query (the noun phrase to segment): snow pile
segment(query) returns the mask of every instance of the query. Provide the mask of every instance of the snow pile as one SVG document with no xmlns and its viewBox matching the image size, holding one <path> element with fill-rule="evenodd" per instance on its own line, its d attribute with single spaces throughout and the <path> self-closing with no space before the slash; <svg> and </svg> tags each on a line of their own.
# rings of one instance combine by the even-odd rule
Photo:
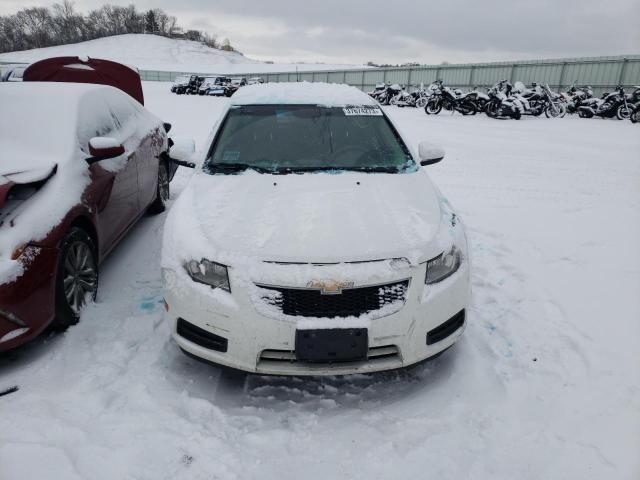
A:
<svg viewBox="0 0 640 480">
<path fill-rule="evenodd" d="M 332 84 L 317 82 L 298 82 L 296 83 L 278 83 L 258 84 L 246 86 L 237 91 L 231 99 L 232 105 L 287 104 L 309 104 L 330 107 L 336 107 L 368 105 L 374 106 L 378 104 L 373 98 L 354 87 L 343 84 Z"/>
<path fill-rule="evenodd" d="M 72 44 L 0 54 L 0 62 L 21 62 L 30 63 L 47 58 L 61 56 L 85 56 L 110 60 L 146 70 L 205 72 L 222 74 L 292 71 L 307 71 L 352 68 L 362 68 L 362 66 L 319 64 L 269 64 L 250 59 L 237 52 L 227 52 L 209 47 L 199 42 L 171 38 L 148 34 L 124 34 Z"/>
</svg>

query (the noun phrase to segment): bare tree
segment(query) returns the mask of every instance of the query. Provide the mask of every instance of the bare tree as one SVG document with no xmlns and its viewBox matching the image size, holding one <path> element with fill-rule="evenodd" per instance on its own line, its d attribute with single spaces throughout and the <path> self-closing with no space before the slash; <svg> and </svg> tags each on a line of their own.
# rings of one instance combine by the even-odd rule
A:
<svg viewBox="0 0 640 480">
<path fill-rule="evenodd" d="M 72 43 L 109 36 L 130 33 L 147 33 L 172 37 L 179 29 L 176 17 L 170 15 L 158 8 L 139 13 L 133 4 L 121 6 L 107 4 L 84 15 L 76 11 L 72 0 L 62 0 L 62 2 L 53 4 L 50 9 L 41 7 L 20 9 L 15 15 L 0 16 L 0 53 Z M 189 29 L 182 37 L 201 42 L 211 47 L 230 51 L 234 50 L 227 38 L 221 44 L 215 34 Z"/>
</svg>

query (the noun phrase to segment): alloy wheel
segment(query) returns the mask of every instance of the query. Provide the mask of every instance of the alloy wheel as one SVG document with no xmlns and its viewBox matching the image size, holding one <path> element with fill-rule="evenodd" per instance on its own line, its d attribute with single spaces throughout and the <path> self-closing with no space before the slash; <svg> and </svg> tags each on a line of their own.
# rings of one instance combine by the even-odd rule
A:
<svg viewBox="0 0 640 480">
<path fill-rule="evenodd" d="M 97 288 L 97 270 L 93 253 L 88 245 L 84 242 L 80 241 L 76 241 L 68 248 L 63 266 L 63 283 L 64 293 L 69 306 L 74 313 L 78 314 L 86 302 L 87 297 L 94 298 Z"/>
</svg>

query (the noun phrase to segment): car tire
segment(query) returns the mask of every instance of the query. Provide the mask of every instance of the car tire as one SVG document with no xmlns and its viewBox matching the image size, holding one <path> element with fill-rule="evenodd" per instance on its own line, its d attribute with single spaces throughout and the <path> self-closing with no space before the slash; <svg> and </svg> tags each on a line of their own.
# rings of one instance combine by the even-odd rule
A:
<svg viewBox="0 0 640 480">
<path fill-rule="evenodd" d="M 166 205 L 170 197 L 170 189 L 169 170 L 165 161 L 160 161 L 158 169 L 158 175 L 156 191 L 156 197 L 152 204 L 149 207 L 148 211 L 152 214 L 158 214 L 164 212 L 166 208 Z"/>
<path fill-rule="evenodd" d="M 97 250 L 94 241 L 82 228 L 72 227 L 66 234 L 60 244 L 55 281 L 55 316 L 52 327 L 63 330 L 79 322 L 81 310 L 85 306 L 88 296 L 91 301 L 95 300 L 98 287 L 99 274 Z"/>
</svg>

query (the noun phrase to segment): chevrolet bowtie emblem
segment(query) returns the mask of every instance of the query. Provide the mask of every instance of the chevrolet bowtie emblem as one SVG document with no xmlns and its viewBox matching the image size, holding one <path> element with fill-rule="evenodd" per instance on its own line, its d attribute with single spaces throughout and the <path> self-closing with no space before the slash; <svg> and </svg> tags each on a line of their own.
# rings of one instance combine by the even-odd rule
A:
<svg viewBox="0 0 640 480">
<path fill-rule="evenodd" d="M 313 280 L 307 283 L 307 287 L 311 289 L 319 289 L 322 295 L 334 295 L 342 293 L 343 289 L 351 288 L 355 285 L 353 281 L 320 280 Z"/>
</svg>

